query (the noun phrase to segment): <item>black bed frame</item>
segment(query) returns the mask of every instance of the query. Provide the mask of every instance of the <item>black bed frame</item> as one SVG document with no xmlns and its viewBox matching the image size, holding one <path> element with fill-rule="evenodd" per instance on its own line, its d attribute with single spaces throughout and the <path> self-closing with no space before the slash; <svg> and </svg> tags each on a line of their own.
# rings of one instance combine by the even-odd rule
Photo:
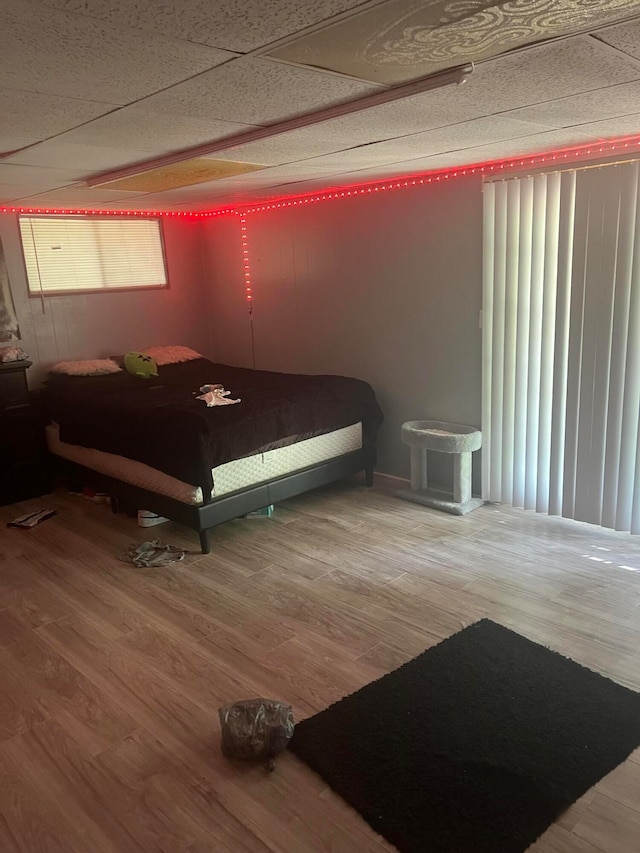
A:
<svg viewBox="0 0 640 853">
<path fill-rule="evenodd" d="M 121 506 L 142 508 L 152 511 L 184 525 L 198 532 L 203 555 L 211 552 L 210 530 L 217 525 L 362 471 L 366 471 L 366 484 L 372 487 L 374 469 L 376 462 L 376 447 L 367 446 L 360 449 L 272 480 L 215 498 L 203 505 L 192 505 L 127 483 L 71 462 L 72 469 L 89 478 L 90 483 L 110 496 L 113 511 L 118 512 Z"/>
</svg>

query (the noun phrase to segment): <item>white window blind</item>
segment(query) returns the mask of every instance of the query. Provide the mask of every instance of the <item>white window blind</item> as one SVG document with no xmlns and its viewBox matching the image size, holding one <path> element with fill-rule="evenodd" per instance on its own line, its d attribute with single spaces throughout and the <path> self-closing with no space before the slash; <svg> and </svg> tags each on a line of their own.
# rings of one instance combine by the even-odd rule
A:
<svg viewBox="0 0 640 853">
<path fill-rule="evenodd" d="M 19 216 L 19 222 L 30 294 L 47 294 L 116 289 L 163 287 L 167 282 L 160 221 L 156 219 L 105 217 Z"/>
<path fill-rule="evenodd" d="M 640 310 L 640 164 L 634 163 L 487 183 L 484 187 L 483 401 L 483 496 L 487 499 L 640 534 L 640 348 L 637 344 Z"/>
</svg>

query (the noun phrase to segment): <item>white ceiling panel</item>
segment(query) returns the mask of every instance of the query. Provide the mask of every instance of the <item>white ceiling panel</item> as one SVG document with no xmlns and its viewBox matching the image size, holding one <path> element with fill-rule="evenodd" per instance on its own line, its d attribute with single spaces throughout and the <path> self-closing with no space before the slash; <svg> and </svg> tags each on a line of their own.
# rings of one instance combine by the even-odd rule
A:
<svg viewBox="0 0 640 853">
<path fill-rule="evenodd" d="M 170 209 L 171 205 L 159 203 L 154 193 L 148 193 L 146 194 L 138 194 L 127 199 L 120 199 L 107 202 L 97 203 L 93 206 L 100 209 L 123 210 L 160 211 Z"/>
<path fill-rule="evenodd" d="M 413 104 L 433 113 L 441 111 L 444 119 L 439 125 L 462 120 L 461 116 L 471 118 L 540 103 L 621 83 L 640 80 L 640 62 L 621 55 L 590 36 L 579 36 L 506 55 L 479 65 L 462 86 L 448 86 L 405 101 L 407 105 Z"/>
<path fill-rule="evenodd" d="M 39 140 L 34 138 L 1 134 L 0 135 L 0 159 L 10 152 L 18 150 L 31 145 L 36 144 Z"/>
<path fill-rule="evenodd" d="M 50 7 L 77 12 L 125 26 L 156 32 L 165 35 L 245 53 L 284 37 L 340 13 L 362 5 L 364 0 L 315 0 L 311 2 L 297 2 L 293 0 L 230 0 L 180 0 L 179 4 L 146 0 L 40 0 Z"/>
<path fill-rule="evenodd" d="M 553 127 L 566 127 L 592 121 L 604 120 L 637 113 L 640 106 L 640 80 L 629 83 L 600 89 L 559 99 L 513 111 L 503 114 L 513 118 L 543 123 Z"/>
<path fill-rule="evenodd" d="M 345 140 L 354 145 L 400 137 L 495 113 L 495 105 L 489 97 L 482 98 L 479 89 L 475 89 L 477 97 L 468 98 L 466 88 L 467 84 L 454 84 L 441 89 L 403 99 L 327 121 L 322 124 L 322 130 L 329 136 L 341 141 Z"/>
<path fill-rule="evenodd" d="M 4 204 L 16 202 L 20 199 L 33 193 L 34 189 L 33 185 L 24 185 L 16 183 L 8 183 L 6 184 L 0 183 L 0 204 Z"/>
<path fill-rule="evenodd" d="M 114 108 L 112 104 L 96 102 L 12 89 L 0 89 L 0 115 L 3 119 L 4 130 L 10 129 L 11 133 L 40 140 L 59 133 L 103 114 Z M 4 61 L 0 59 L 0 78 L 3 74 L 2 69 Z"/>
<path fill-rule="evenodd" d="M 97 145 L 106 145 L 116 148 L 130 148 L 158 153 L 181 149 L 253 129 L 255 126 L 214 120 L 206 116 L 172 115 L 166 111 L 153 112 L 148 100 L 127 106 L 72 130 L 60 137 L 59 141 Z"/>
<path fill-rule="evenodd" d="M 237 190 L 230 194 L 215 200 L 211 208 L 222 207 L 231 202 L 238 203 L 249 203 L 253 201 L 264 203 L 274 199 L 312 193 L 315 191 L 324 192 L 347 185 L 358 183 L 357 173 L 345 173 L 334 174 L 331 179 L 323 178 L 313 178 L 303 181 L 286 179 L 261 192 L 251 191 L 242 192 Z"/>
<path fill-rule="evenodd" d="M 469 164 L 483 163 L 495 160 L 523 157 L 530 155 L 577 145 L 581 145 L 598 140 L 576 129 L 561 129 L 535 135 L 527 138 L 499 142 L 468 148 L 462 151 L 448 152 L 425 157 L 407 159 L 392 164 L 372 166 L 365 170 L 353 171 L 352 178 L 372 180 L 376 177 L 405 174 L 452 168 Z"/>
<path fill-rule="evenodd" d="M 263 125 L 376 91 L 378 87 L 319 72 L 307 70 L 254 58 L 242 58 L 200 75 L 149 98 L 145 103 L 149 108 L 173 115 L 209 116 L 213 119 L 257 125 Z"/>
<path fill-rule="evenodd" d="M 355 140 L 350 139 L 347 134 L 331 134 L 323 123 L 243 145 L 237 146 L 209 156 L 216 159 L 236 160 L 246 162 L 276 165 L 322 155 L 359 144 L 360 140 L 357 136 Z"/>
<path fill-rule="evenodd" d="M 3 0 L 0 9 L 0 88 L 11 88 L 95 101 L 123 104 L 145 96 L 219 64 L 232 57 L 232 53 L 204 46 L 125 29 L 110 23 L 48 8 L 21 0 Z"/>
<path fill-rule="evenodd" d="M 28 149 L 4 159 L 2 163 L 10 163 L 80 170 L 87 174 L 104 171 L 148 159 L 148 152 L 140 150 L 129 150 L 121 148 L 112 149 L 98 146 L 59 142 L 54 140 L 39 143 Z"/>
<path fill-rule="evenodd" d="M 43 191 L 58 188 L 82 180 L 84 172 L 80 171 L 48 168 L 36 166 L 30 166 L 5 164 L 0 161 L 0 184 L 12 184 L 31 185 L 35 187 L 34 192 L 39 189 Z"/>
<path fill-rule="evenodd" d="M 355 167 L 378 163 L 389 163 L 446 152 L 461 150 L 473 145 L 532 136 L 547 130 L 545 126 L 503 118 L 499 116 L 492 116 L 417 134 L 390 141 L 375 143 L 320 157 L 311 159 L 308 165 L 334 167 Z"/>
<path fill-rule="evenodd" d="M 640 19 L 600 30 L 597 33 L 597 38 L 633 57 L 640 59 Z"/>
<path fill-rule="evenodd" d="M 33 193 L 33 188 L 19 197 L 25 204 L 34 205 L 64 205 L 81 208 L 109 202 L 127 201 L 139 196 L 139 193 L 78 187 L 68 187 L 41 193 Z"/>
<path fill-rule="evenodd" d="M 276 178 L 293 176 L 302 177 L 306 175 L 310 177 L 327 177 L 327 173 L 333 174 L 333 168 L 315 164 L 310 160 L 278 165 L 253 173 L 253 177 L 265 177 Z"/>
<path fill-rule="evenodd" d="M 498 138 L 502 139 L 526 135 L 546 130 L 551 126 L 538 122 L 527 122 L 499 117 L 483 118 L 477 121 L 456 124 L 451 129 L 442 127 L 439 132 L 419 133 L 403 133 L 403 128 L 384 119 L 380 126 L 386 126 L 386 134 L 376 133 L 367 127 L 367 121 L 375 126 L 377 108 L 365 111 L 372 114 L 359 123 L 348 121 L 362 115 L 358 113 L 346 118 L 334 120 L 229 149 L 211 156 L 216 158 L 277 165 L 325 155 L 366 144 L 379 138 L 390 141 L 381 142 L 375 150 L 379 152 L 392 150 L 401 155 L 407 146 L 412 149 L 423 142 L 428 143 L 430 149 L 435 144 L 440 151 L 444 140 L 466 138 L 470 135 L 479 144 Z M 425 115 L 422 124 L 429 124 L 429 111 L 424 109 Z M 421 126 L 417 116 L 411 124 Z M 405 106 L 401 102 L 387 106 Z M 459 140 L 456 147 L 462 147 Z"/>
<path fill-rule="evenodd" d="M 206 195 L 194 195 L 186 193 L 181 193 L 177 190 L 164 193 L 154 193 L 137 199 L 135 204 L 131 200 L 130 209 L 172 209 L 181 204 L 193 203 L 197 209 L 207 208 L 214 199 L 226 198 L 231 191 L 229 187 L 220 187 L 216 189 L 212 188 Z M 116 208 L 120 206 L 118 202 L 105 204 L 105 207 Z"/>
<path fill-rule="evenodd" d="M 572 129 L 593 138 L 606 139 L 604 138 L 631 136 L 640 134 L 640 113 L 606 120 L 597 122 L 588 122 L 574 126 Z M 640 100 L 636 107 L 640 109 Z"/>
</svg>

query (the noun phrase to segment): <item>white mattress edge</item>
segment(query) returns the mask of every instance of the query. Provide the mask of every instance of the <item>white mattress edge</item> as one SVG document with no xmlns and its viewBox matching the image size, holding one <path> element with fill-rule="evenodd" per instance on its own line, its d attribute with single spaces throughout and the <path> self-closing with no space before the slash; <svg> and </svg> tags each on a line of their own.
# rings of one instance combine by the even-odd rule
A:
<svg viewBox="0 0 640 853">
<path fill-rule="evenodd" d="M 279 448 L 228 462 L 212 469 L 214 485 L 213 499 L 308 467 L 362 448 L 362 423 L 353 425 Z M 138 461 L 92 448 L 88 448 L 60 441 L 58 424 L 49 424 L 45 429 L 48 448 L 51 453 L 103 474 L 191 505 L 203 504 L 202 490 Z"/>
</svg>

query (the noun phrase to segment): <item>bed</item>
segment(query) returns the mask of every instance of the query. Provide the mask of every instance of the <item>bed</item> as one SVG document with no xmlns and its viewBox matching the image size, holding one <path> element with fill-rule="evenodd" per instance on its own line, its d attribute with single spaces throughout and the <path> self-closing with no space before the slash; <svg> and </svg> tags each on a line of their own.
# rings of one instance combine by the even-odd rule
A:
<svg viewBox="0 0 640 853">
<path fill-rule="evenodd" d="M 90 474 L 92 483 L 110 496 L 115 512 L 121 504 L 149 510 L 197 530 L 203 554 L 210 551 L 209 531 L 218 524 L 363 470 L 370 485 L 376 460 L 375 437 L 383 417 L 372 389 L 366 382 L 341 376 L 313 376 L 252 370 L 212 362 L 195 354 L 187 361 L 159 365 L 157 378 L 143 380 L 123 372 L 86 376 L 51 374 L 45 397 L 49 422 L 46 433 L 49 452 Z M 201 386 L 214 383 L 222 384 L 240 404 L 209 407 L 197 397 Z"/>
</svg>

